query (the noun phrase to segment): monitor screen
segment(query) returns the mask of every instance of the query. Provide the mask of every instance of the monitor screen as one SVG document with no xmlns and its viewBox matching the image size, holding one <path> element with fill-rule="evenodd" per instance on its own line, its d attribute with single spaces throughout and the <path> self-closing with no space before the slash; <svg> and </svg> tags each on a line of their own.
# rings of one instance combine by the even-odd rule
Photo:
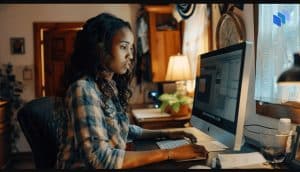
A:
<svg viewBox="0 0 300 172">
<path fill-rule="evenodd" d="M 192 114 L 229 132 L 235 134 L 236 132 L 237 120 L 239 111 L 239 107 L 240 93 L 242 81 L 244 60 L 246 43 L 244 42 L 213 51 L 200 55 L 200 75 L 196 79 L 196 84 L 194 100 L 193 105 L 193 110 Z"/>
</svg>

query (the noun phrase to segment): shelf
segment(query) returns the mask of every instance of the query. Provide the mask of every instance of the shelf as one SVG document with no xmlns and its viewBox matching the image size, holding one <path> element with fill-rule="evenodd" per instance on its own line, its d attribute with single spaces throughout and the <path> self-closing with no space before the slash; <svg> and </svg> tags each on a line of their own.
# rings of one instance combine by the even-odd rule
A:
<svg viewBox="0 0 300 172">
<path fill-rule="evenodd" d="M 158 30 L 155 32 L 159 33 L 163 33 L 170 32 L 170 33 L 175 32 L 173 33 L 181 32 L 178 30 Z"/>
<path fill-rule="evenodd" d="M 145 5 L 145 9 L 147 12 L 162 13 L 160 14 L 168 13 L 172 13 L 173 9 L 173 6 L 171 5 L 147 5 L 146 7 Z"/>
</svg>

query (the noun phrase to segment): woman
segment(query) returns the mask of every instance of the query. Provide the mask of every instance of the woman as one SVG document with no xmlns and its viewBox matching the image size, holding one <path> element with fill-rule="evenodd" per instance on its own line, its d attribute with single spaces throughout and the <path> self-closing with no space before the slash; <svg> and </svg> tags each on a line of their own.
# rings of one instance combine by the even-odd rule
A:
<svg viewBox="0 0 300 172">
<path fill-rule="evenodd" d="M 110 14 L 103 13 L 88 20 L 83 27 L 83 30 L 79 31 L 74 46 L 74 51 L 71 58 L 71 66 L 69 72 L 65 74 L 69 79 L 66 84 L 69 85 L 65 98 L 67 109 L 68 120 L 66 136 L 62 141 L 58 155 L 57 168 L 102 168 L 109 169 L 132 168 L 147 164 L 170 159 L 178 160 L 196 157 L 197 156 L 207 156 L 207 152 L 203 146 L 191 144 L 168 150 L 134 151 L 125 151 L 127 138 L 134 139 L 148 139 L 160 137 L 177 138 L 188 137 L 195 143 L 195 137 L 191 134 L 184 132 L 170 132 L 155 130 L 146 130 L 134 125 L 130 125 L 126 113 L 129 99 L 132 93 L 129 88 L 135 63 L 134 52 L 134 37 L 130 27 L 129 23 L 122 20 Z"/>
</svg>

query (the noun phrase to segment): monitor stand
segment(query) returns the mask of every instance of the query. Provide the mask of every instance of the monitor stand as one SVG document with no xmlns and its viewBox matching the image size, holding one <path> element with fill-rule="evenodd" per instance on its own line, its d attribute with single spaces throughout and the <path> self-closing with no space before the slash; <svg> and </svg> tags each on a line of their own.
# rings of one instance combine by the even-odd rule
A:
<svg viewBox="0 0 300 172">
<path fill-rule="evenodd" d="M 235 135 L 218 127 L 203 120 L 194 115 L 192 115 L 191 119 L 190 123 L 191 121 L 192 126 L 200 130 L 208 135 L 212 137 L 223 144 L 227 146 L 232 150 L 236 150 L 239 151 L 242 146 L 243 146 L 245 142 L 244 137 L 242 137 L 242 141 L 241 144 L 235 145 L 236 138 Z"/>
</svg>

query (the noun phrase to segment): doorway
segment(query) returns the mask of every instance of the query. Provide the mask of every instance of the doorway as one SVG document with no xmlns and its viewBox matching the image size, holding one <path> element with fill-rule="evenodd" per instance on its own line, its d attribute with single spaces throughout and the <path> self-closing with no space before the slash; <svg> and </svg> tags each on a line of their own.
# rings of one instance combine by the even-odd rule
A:
<svg viewBox="0 0 300 172">
<path fill-rule="evenodd" d="M 69 61 L 69 59 L 73 50 L 73 45 L 78 31 L 81 30 L 84 23 L 83 22 L 61 23 L 46 23 L 34 23 L 34 55 L 35 77 L 35 94 L 36 98 L 40 97 L 49 96 L 63 96 L 63 85 L 62 78 L 65 68 Z"/>
</svg>

